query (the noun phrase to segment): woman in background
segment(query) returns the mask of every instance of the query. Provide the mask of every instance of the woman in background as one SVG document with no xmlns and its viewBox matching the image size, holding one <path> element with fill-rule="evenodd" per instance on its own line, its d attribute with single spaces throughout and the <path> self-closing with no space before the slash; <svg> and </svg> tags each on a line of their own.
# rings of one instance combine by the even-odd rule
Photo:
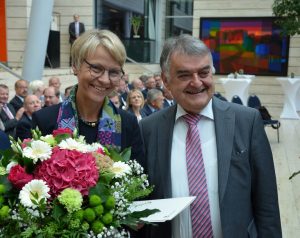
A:
<svg viewBox="0 0 300 238">
<path fill-rule="evenodd" d="M 137 89 L 132 89 L 134 90 L 130 90 L 127 97 L 127 111 L 135 115 L 138 121 L 140 121 L 143 117 L 147 117 L 146 116 L 141 110 L 143 108 L 144 104 L 144 99 L 143 95 L 141 91 Z"/>
</svg>

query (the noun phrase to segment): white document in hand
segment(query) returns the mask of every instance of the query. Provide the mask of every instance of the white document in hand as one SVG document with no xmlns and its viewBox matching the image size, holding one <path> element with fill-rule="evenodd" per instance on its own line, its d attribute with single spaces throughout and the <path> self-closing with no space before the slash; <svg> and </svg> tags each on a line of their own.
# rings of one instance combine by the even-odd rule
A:
<svg viewBox="0 0 300 238">
<path fill-rule="evenodd" d="M 155 200 L 135 201 L 129 208 L 129 210 L 133 212 L 134 211 L 141 211 L 147 209 L 158 209 L 161 211 L 141 219 L 148 222 L 164 222 L 170 220 L 171 220 L 193 202 L 196 197 L 178 197 L 180 198 L 160 199 Z"/>
</svg>

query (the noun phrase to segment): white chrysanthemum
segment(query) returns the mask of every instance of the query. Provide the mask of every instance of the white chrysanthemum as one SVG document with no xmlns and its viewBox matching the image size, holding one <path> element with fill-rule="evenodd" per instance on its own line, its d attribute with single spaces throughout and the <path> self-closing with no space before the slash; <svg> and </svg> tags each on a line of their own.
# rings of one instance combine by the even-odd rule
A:
<svg viewBox="0 0 300 238">
<path fill-rule="evenodd" d="M 43 161 L 48 159 L 51 157 L 52 151 L 51 146 L 47 143 L 43 141 L 38 140 L 36 141 L 32 141 L 30 146 L 25 147 L 23 151 L 23 156 L 27 157 L 32 159 L 34 163 L 38 162 L 38 160 Z"/>
<path fill-rule="evenodd" d="M 50 196 L 48 192 L 51 190 L 49 188 L 45 181 L 41 180 L 34 179 L 26 184 L 22 189 L 20 192 L 19 196 L 20 202 L 24 207 L 34 208 L 38 207 L 31 201 L 34 200 L 38 202 L 42 199 L 44 198 L 47 200 Z M 37 194 L 37 199 L 34 198 L 33 194 Z"/>
<path fill-rule="evenodd" d="M 58 146 L 62 149 L 75 150 L 79 151 L 84 153 L 87 152 L 87 145 L 83 143 L 79 142 L 72 138 L 68 138 L 68 139 L 61 141 Z"/>
<path fill-rule="evenodd" d="M 6 166 L 6 169 L 7 173 L 10 173 L 11 168 L 19 163 L 16 163 L 18 162 L 12 161 Z"/>
<path fill-rule="evenodd" d="M 118 161 L 120 162 L 115 162 L 112 167 L 111 170 L 115 175 L 114 177 L 119 178 L 125 176 L 123 175 L 129 174 L 131 173 L 131 169 L 130 166 L 123 162 Z"/>
<path fill-rule="evenodd" d="M 96 151 L 100 148 L 103 149 L 103 146 L 101 144 L 97 143 L 93 143 L 89 145 L 87 145 L 87 150 L 88 152 L 92 152 Z"/>
</svg>

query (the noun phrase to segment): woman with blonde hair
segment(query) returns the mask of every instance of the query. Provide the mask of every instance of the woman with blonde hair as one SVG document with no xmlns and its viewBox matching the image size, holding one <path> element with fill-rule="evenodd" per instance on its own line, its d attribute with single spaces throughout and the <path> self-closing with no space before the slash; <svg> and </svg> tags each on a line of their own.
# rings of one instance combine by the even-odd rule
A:
<svg viewBox="0 0 300 238">
<path fill-rule="evenodd" d="M 126 53 L 125 48 L 117 35 L 107 30 L 90 30 L 82 34 L 74 43 L 71 48 L 72 68 L 78 80 L 78 84 L 73 87 L 69 97 L 62 103 L 41 110 L 33 114 L 33 123 L 39 127 L 43 134 L 51 134 L 54 129 L 59 128 L 68 128 L 72 130 L 77 129 L 80 135 L 83 135 L 88 143 L 99 142 L 103 145 L 115 148 L 120 151 L 131 146 L 131 158 L 138 159 L 143 159 L 143 146 L 140 131 L 136 117 L 126 112 L 115 107 L 113 103 L 109 100 L 108 96 L 119 84 L 119 82 L 124 75 L 123 67 L 126 59 Z"/>
<path fill-rule="evenodd" d="M 127 97 L 127 111 L 135 115 L 138 121 L 139 121 L 144 117 L 146 117 L 146 114 L 141 111 L 144 105 L 144 99 L 143 95 L 141 91 L 137 89 L 133 89 L 129 91 Z"/>
</svg>

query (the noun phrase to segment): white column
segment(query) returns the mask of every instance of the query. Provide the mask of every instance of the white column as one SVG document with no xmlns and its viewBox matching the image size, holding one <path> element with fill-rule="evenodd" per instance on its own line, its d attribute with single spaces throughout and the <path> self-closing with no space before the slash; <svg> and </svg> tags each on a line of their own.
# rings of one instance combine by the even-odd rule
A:
<svg viewBox="0 0 300 238">
<path fill-rule="evenodd" d="M 42 79 L 42 75 L 44 67 L 45 60 L 48 40 L 50 27 L 52 18 L 52 13 L 54 1 L 52 0 L 32 0 L 32 2 L 28 32 L 23 64 L 23 68 L 22 77 L 28 81 L 34 81 L 32 80 Z"/>
</svg>

